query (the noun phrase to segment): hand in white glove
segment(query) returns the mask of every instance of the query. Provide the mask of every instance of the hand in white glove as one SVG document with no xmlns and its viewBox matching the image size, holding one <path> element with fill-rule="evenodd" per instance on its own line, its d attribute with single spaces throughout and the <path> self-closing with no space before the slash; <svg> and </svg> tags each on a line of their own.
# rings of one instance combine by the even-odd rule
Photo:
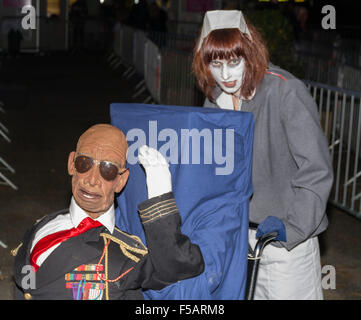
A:
<svg viewBox="0 0 361 320">
<path fill-rule="evenodd" d="M 138 159 L 140 163 L 144 168 L 146 173 L 146 179 L 148 194 L 149 199 L 172 191 L 171 175 L 169 170 L 169 166 L 166 160 L 160 152 L 154 149 L 147 146 L 148 145 L 144 145 L 139 148 L 139 154 Z"/>
</svg>

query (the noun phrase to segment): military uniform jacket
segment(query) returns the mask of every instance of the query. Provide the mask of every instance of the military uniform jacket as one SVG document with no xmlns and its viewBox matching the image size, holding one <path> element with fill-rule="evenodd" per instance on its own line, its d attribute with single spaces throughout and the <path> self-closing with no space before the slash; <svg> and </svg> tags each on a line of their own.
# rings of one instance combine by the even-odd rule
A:
<svg viewBox="0 0 361 320">
<path fill-rule="evenodd" d="M 52 252 L 35 273 L 31 271 L 30 262 L 30 248 L 35 235 L 40 228 L 60 214 L 67 214 L 68 210 L 57 212 L 47 216 L 37 223 L 25 233 L 22 244 L 13 254 L 16 255 L 14 266 L 15 294 L 16 299 L 98 300 L 105 299 L 144 299 L 140 288 L 159 290 L 174 282 L 199 275 L 204 269 L 203 257 L 198 246 L 190 242 L 189 238 L 180 232 L 181 219 L 172 193 L 167 193 L 143 202 L 138 206 L 141 220 L 145 231 L 148 249 L 138 237 L 126 233 L 116 228 L 111 235 L 104 226 L 92 229 L 78 236 L 71 238 L 64 242 Z"/>
</svg>

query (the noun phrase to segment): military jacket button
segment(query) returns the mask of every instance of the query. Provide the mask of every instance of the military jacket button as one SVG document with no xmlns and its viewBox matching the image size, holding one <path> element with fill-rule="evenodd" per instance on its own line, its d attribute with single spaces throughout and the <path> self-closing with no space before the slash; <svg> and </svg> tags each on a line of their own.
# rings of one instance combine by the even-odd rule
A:
<svg viewBox="0 0 361 320">
<path fill-rule="evenodd" d="M 32 298 L 31 294 L 29 293 L 25 293 L 24 296 L 26 300 L 31 300 Z"/>
</svg>

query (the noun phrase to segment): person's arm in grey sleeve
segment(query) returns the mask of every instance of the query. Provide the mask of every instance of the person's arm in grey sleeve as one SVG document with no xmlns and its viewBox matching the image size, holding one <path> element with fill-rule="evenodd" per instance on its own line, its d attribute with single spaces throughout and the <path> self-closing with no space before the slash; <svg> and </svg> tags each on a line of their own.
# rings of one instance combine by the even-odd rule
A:
<svg viewBox="0 0 361 320">
<path fill-rule="evenodd" d="M 291 181 L 291 186 L 294 192 L 294 197 L 289 200 L 289 206 L 287 212 L 287 217 L 284 223 L 286 228 L 287 242 L 282 244 L 289 250 L 296 246 L 296 245 L 312 236 L 324 217 L 328 198 L 332 187 L 333 179 L 333 170 L 327 142 L 326 138 L 321 128 L 316 104 L 307 89 L 301 81 L 296 79 L 288 80 L 284 85 L 289 86 L 284 94 L 281 109 L 282 118 L 287 137 L 289 148 L 292 154 L 298 169 Z"/>
</svg>

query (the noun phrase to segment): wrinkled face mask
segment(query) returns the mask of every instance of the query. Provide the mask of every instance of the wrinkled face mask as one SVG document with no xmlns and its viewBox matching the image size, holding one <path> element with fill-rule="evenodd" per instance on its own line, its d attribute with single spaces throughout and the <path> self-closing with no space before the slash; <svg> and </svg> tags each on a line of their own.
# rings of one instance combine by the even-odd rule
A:
<svg viewBox="0 0 361 320">
<path fill-rule="evenodd" d="M 72 152 L 69 157 L 69 172 L 72 176 L 72 190 L 74 198 L 78 205 L 88 213 L 94 213 L 101 214 L 107 211 L 114 202 L 114 192 L 120 192 L 128 178 L 124 178 L 123 174 L 126 170 L 123 165 L 127 148 L 125 137 L 121 136 L 116 130 L 107 125 L 97 125 L 86 131 L 80 138 L 78 143 L 76 152 Z"/>
<path fill-rule="evenodd" d="M 210 71 L 214 79 L 220 88 L 225 92 L 229 94 L 234 94 L 238 92 L 242 84 L 244 69 L 245 71 L 245 66 L 244 59 L 240 58 L 234 58 L 229 60 L 217 59 L 213 60 L 209 65 Z"/>
</svg>

